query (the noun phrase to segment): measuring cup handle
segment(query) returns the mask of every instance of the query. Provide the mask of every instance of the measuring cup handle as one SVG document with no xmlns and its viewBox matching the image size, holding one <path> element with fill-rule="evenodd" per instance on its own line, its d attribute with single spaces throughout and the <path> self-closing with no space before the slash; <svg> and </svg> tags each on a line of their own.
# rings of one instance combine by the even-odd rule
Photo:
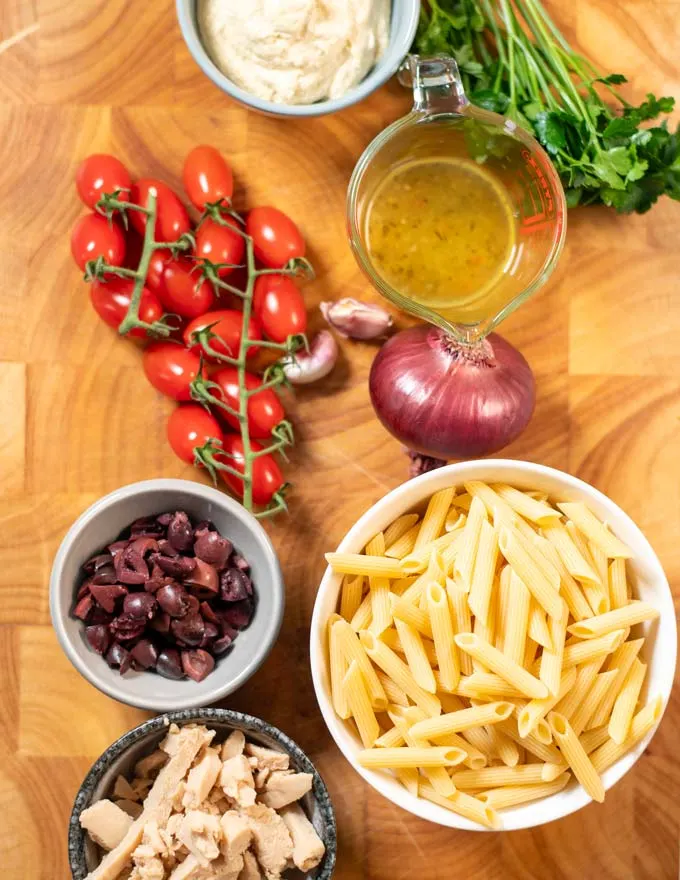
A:
<svg viewBox="0 0 680 880">
<path fill-rule="evenodd" d="M 469 103 L 464 91 L 457 63 L 453 57 L 446 55 L 441 55 L 426 57 L 410 54 L 404 60 L 398 74 L 399 81 L 403 86 L 412 87 L 414 100 L 413 111 L 427 115 L 439 113 L 460 113 Z"/>
</svg>

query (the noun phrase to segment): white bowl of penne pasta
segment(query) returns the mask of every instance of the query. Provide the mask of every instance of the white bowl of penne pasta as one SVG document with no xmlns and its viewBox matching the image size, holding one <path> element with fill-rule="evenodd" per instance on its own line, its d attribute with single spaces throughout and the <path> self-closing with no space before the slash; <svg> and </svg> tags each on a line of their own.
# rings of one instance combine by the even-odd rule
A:
<svg viewBox="0 0 680 880">
<path fill-rule="evenodd" d="M 343 754 L 362 777 L 382 795 L 417 816 L 442 825 L 468 830 L 516 830 L 554 821 L 598 800 L 630 769 L 644 751 L 661 718 L 672 687 L 676 662 L 677 630 L 672 596 L 660 562 L 643 533 L 613 501 L 581 480 L 554 469 L 523 461 L 485 460 L 450 465 L 415 478 L 387 494 L 357 521 L 334 553 L 327 554 L 328 567 L 319 588 L 312 621 L 310 651 L 314 687 L 326 724 Z"/>
</svg>

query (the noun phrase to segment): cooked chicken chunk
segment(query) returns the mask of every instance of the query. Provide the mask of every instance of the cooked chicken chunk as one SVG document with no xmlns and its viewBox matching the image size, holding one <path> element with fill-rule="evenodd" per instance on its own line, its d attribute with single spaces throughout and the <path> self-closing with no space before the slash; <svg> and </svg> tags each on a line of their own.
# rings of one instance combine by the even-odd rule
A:
<svg viewBox="0 0 680 880">
<path fill-rule="evenodd" d="M 238 880 L 262 880 L 262 875 L 256 858 L 250 851 L 244 852 L 244 863 L 242 871 L 238 876 Z"/>
<path fill-rule="evenodd" d="M 133 858 L 134 868 L 131 875 L 131 880 L 164 880 L 165 874 L 165 868 L 163 862 L 154 851 L 153 847 L 145 844 L 142 844 L 134 850 L 132 858 Z"/>
<path fill-rule="evenodd" d="M 293 845 L 291 836 L 285 824 L 279 815 L 273 810 L 261 804 L 256 804 L 242 809 L 242 813 L 248 820 L 253 836 L 253 846 L 258 862 L 263 870 L 266 880 L 277 880 L 286 866 L 293 853 Z"/>
<path fill-rule="evenodd" d="M 143 778 L 149 778 L 166 764 L 168 759 L 168 754 L 161 749 L 158 749 L 149 755 L 141 759 L 135 764 L 134 771 L 136 777 Z"/>
<path fill-rule="evenodd" d="M 83 811 L 80 816 L 80 824 L 88 833 L 91 839 L 105 850 L 110 851 L 119 845 L 133 824 L 132 818 L 119 807 L 108 799 L 102 799 Z"/>
<path fill-rule="evenodd" d="M 274 771 L 267 782 L 263 791 L 259 796 L 260 802 L 272 808 L 277 810 L 300 799 L 311 789 L 313 778 L 312 774 L 305 773 L 289 774 L 278 771 Z"/>
<path fill-rule="evenodd" d="M 219 857 L 220 853 L 219 843 L 222 833 L 219 817 L 197 810 L 188 810 L 184 816 L 177 835 L 177 839 L 186 846 L 190 854 L 194 856 L 200 864 L 207 865 L 211 861 Z"/>
<path fill-rule="evenodd" d="M 256 795 L 253 776 L 247 758 L 242 754 L 224 761 L 219 778 L 219 784 L 226 796 L 230 798 L 238 804 L 244 806 L 254 805 Z"/>
<path fill-rule="evenodd" d="M 259 769 L 267 768 L 271 770 L 287 770 L 289 767 L 289 757 L 287 754 L 270 749 L 248 742 L 245 746 L 245 753 L 249 756 L 257 759 Z"/>
<path fill-rule="evenodd" d="M 217 780 L 222 768 L 222 763 L 217 749 L 207 748 L 202 758 L 190 771 L 187 779 L 185 792 L 182 798 L 182 806 L 186 809 L 196 808 L 206 799 Z"/>
<path fill-rule="evenodd" d="M 221 758 L 224 761 L 242 754 L 246 743 L 245 736 L 241 730 L 234 730 L 227 738 L 222 745 L 221 752 Z"/>
<path fill-rule="evenodd" d="M 293 843 L 293 861 L 296 867 L 303 872 L 307 872 L 319 864 L 325 853 L 324 845 L 299 804 L 295 803 L 282 808 L 280 815 L 290 833 Z"/>
</svg>

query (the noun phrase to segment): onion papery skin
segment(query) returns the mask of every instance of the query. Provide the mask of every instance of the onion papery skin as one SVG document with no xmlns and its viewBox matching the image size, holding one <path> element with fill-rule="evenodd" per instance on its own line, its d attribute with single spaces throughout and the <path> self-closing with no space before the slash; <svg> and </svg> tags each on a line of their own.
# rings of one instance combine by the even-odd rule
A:
<svg viewBox="0 0 680 880">
<path fill-rule="evenodd" d="M 409 448 L 424 455 L 445 459 L 479 457 L 498 451 L 518 437 L 530 421 L 535 405 L 535 383 L 532 371 L 523 356 L 499 335 L 493 333 L 473 347 L 462 346 L 442 330 L 431 325 L 421 325 L 399 332 L 384 344 L 373 362 L 369 379 L 371 401 L 380 420 L 388 431 Z"/>
</svg>

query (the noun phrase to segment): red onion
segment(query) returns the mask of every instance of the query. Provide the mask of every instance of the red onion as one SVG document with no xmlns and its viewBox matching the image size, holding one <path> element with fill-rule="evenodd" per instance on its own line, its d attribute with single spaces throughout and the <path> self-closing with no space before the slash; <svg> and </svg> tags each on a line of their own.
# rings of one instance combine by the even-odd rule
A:
<svg viewBox="0 0 680 880">
<path fill-rule="evenodd" d="M 421 325 L 400 332 L 385 343 L 374 360 L 369 379 L 369 387 L 372 403 L 383 425 L 405 445 L 421 454 L 438 458 L 467 458 L 485 455 L 498 451 L 517 437 L 527 425 L 533 412 L 535 400 L 535 385 L 533 375 L 524 357 L 499 335 L 492 334 L 473 348 L 463 347 L 441 329 L 428 325 Z"/>
</svg>

